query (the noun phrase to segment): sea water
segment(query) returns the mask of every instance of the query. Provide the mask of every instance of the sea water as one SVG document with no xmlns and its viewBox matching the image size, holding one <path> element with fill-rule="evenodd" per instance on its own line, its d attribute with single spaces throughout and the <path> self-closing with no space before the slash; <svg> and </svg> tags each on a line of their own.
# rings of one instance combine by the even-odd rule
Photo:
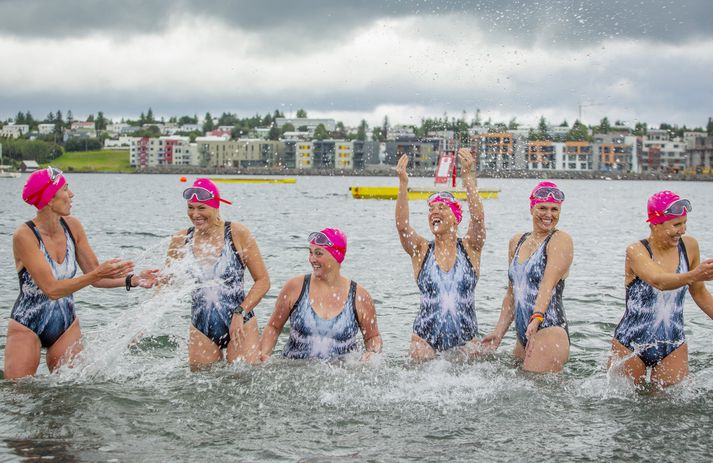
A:
<svg viewBox="0 0 713 463">
<path fill-rule="evenodd" d="M 56 461 L 263 461 L 709 461 L 713 438 L 713 323 L 687 296 L 685 314 L 691 377 L 664 392 L 639 391 L 605 369 L 611 337 L 624 309 L 624 254 L 627 244 L 649 235 L 644 215 L 647 196 L 668 187 L 694 203 L 687 232 L 700 240 L 702 258 L 713 257 L 713 210 L 709 206 L 713 183 L 558 180 L 567 197 L 558 226 L 574 239 L 575 255 L 563 297 L 572 341 L 570 360 L 560 375 L 524 374 L 511 356 L 515 338 L 512 327 L 494 358 L 465 363 L 446 357 L 416 366 L 407 357 L 412 323 L 420 301 L 410 262 L 400 245 L 394 223 L 394 201 L 352 200 L 347 187 L 361 185 L 397 186 L 397 178 L 339 177 L 298 177 L 296 184 L 219 184 L 223 196 L 234 203 L 220 207 L 223 218 L 244 223 L 254 234 L 269 271 L 272 288 L 255 310 L 261 329 L 268 319 L 280 288 L 290 277 L 308 272 L 306 237 L 311 232 L 329 226 L 343 228 L 350 240 L 342 272 L 365 287 L 374 298 L 385 351 L 368 365 L 351 359 L 341 363 L 286 361 L 277 354 L 264 365 L 220 364 L 195 374 L 188 369 L 186 347 L 192 283 L 178 274 L 168 291 L 85 288 L 76 294 L 76 308 L 84 335 L 85 352 L 74 367 L 50 375 L 43 363 L 36 377 L 13 382 L 0 380 L 0 460 L 33 460 L 50 456 Z M 138 269 L 162 267 L 171 234 L 189 226 L 178 175 L 68 174 L 70 187 L 76 195 L 72 212 L 82 222 L 99 260 L 118 257 L 135 260 Z M 475 298 L 481 335 L 494 329 L 506 287 L 508 238 L 531 229 L 528 196 L 535 180 L 482 179 L 479 186 L 502 189 L 498 199 L 485 201 L 487 236 Z M 20 199 L 23 178 L 0 180 L 3 201 L 0 228 L 0 302 L 6 313 L 0 320 L 0 357 L 4 349 L 7 321 L 19 288 L 10 244 L 13 231 L 34 214 Z M 412 226 L 428 238 L 425 201 L 411 201 Z M 431 179 L 415 178 L 411 186 L 432 186 Z M 277 344 L 277 353 L 286 341 L 286 327 Z"/>
</svg>

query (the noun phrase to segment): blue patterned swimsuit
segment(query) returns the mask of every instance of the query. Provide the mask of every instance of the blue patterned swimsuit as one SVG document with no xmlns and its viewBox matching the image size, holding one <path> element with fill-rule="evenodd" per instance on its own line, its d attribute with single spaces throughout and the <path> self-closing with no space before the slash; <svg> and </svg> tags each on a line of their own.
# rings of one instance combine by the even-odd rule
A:
<svg viewBox="0 0 713 463">
<path fill-rule="evenodd" d="M 685 342 L 685 336 L 683 324 L 683 301 L 689 286 L 685 285 L 677 289 L 661 291 L 637 277 L 626 287 L 626 307 L 624 315 L 615 331 L 615 337 L 621 344 L 635 352 L 648 367 L 654 366 Z M 689 269 L 688 258 L 684 242 L 680 239 L 678 248 L 679 254 L 679 262 L 676 273 L 686 273 Z M 653 253 L 647 239 L 641 241 L 653 260 Z"/>
<path fill-rule="evenodd" d="M 413 332 L 437 351 L 443 351 L 465 344 L 479 334 L 474 303 L 476 286 L 478 279 L 460 238 L 458 239 L 455 262 L 450 271 L 444 272 L 437 264 L 434 251 L 435 247 L 434 242 L 429 243 L 429 247 L 417 279 L 417 283 L 421 294 L 421 304 L 420 311 L 413 324 Z"/>
<path fill-rule="evenodd" d="M 522 346 L 526 346 L 527 342 L 525 335 L 529 322 L 534 310 L 534 305 L 539 292 L 539 286 L 544 275 L 547 262 L 547 245 L 556 230 L 551 233 L 529 257 L 525 262 L 519 263 L 519 252 L 522 245 L 530 233 L 523 234 L 518 243 L 508 270 L 508 276 L 513 288 L 513 294 L 515 306 L 515 318 L 517 338 Z M 559 326 L 565 329 L 569 339 L 568 325 L 562 301 L 562 296 L 565 284 L 564 280 L 560 280 L 554 288 L 549 304 L 544 315 L 544 320 L 537 330 L 553 326 Z"/>
<path fill-rule="evenodd" d="M 227 221 L 224 224 L 224 245 L 220 255 L 214 263 L 203 265 L 198 260 L 191 270 L 199 286 L 192 292 L 192 314 L 191 321 L 193 326 L 209 338 L 221 348 L 225 348 L 230 340 L 229 329 L 233 314 L 233 309 L 238 307 L 244 300 L 244 275 L 245 267 L 241 260 L 232 238 L 231 223 Z M 193 250 L 193 240 L 194 228 L 190 227 L 187 232 L 186 241 L 190 254 L 195 258 Z M 245 314 L 245 322 L 249 321 L 255 313 L 251 312 Z"/>
<path fill-rule="evenodd" d="M 42 347 L 48 348 L 54 344 L 75 320 L 74 299 L 72 294 L 56 300 L 52 300 L 39 289 L 28 271 L 24 268 L 18 272 L 20 287 L 20 293 L 12 309 L 11 318 L 35 332 L 40 339 Z M 54 278 L 58 280 L 69 279 L 75 277 L 78 267 L 76 256 L 76 245 L 72 234 L 64 219 L 60 217 L 60 222 L 64 230 L 66 241 L 66 250 L 64 258 L 61 264 L 53 260 L 46 249 L 38 229 L 32 221 L 25 222 L 27 226 L 33 231 L 39 243 L 40 249 L 44 254 L 50 266 Z"/>
<path fill-rule="evenodd" d="M 360 331 L 356 315 L 356 309 L 355 304 L 357 283 L 351 281 L 348 297 L 341 312 L 333 318 L 326 320 L 318 316 L 309 301 L 310 278 L 311 274 L 305 275 L 301 293 L 290 314 L 290 325 L 289 338 L 283 350 L 283 355 L 288 358 L 299 359 L 326 359 L 337 358 L 358 349 L 357 336 Z"/>
</svg>

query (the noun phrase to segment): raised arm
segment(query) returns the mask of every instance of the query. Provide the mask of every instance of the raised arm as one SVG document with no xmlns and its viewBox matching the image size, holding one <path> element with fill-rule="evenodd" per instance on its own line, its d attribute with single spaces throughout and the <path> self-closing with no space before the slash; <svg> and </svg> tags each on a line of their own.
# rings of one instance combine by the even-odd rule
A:
<svg viewBox="0 0 713 463">
<path fill-rule="evenodd" d="M 638 242 L 628 246 L 626 254 L 626 265 L 630 269 L 632 274 L 656 288 L 660 290 L 669 290 L 692 284 L 698 282 L 708 281 L 713 279 L 713 259 L 697 263 L 695 267 L 691 264 L 689 272 L 681 273 L 667 272 L 660 267 L 651 257 L 642 243 Z M 687 251 L 691 251 L 695 254 L 698 253 L 698 245 L 694 238 L 689 237 L 686 241 Z"/>
<path fill-rule="evenodd" d="M 304 281 L 304 276 L 299 276 L 291 279 L 287 282 L 280 292 L 275 303 L 275 308 L 263 331 L 260 344 L 260 357 L 261 361 L 265 361 L 272 353 L 281 332 L 301 291 L 301 286 Z"/>
<path fill-rule="evenodd" d="M 482 249 L 484 244 L 486 235 L 484 213 L 483 205 L 476 186 L 477 167 L 469 148 L 460 148 L 458 154 L 461 164 L 461 173 L 463 184 L 466 190 L 470 218 L 468 228 L 466 234 L 463 239 L 472 249 L 479 253 Z"/>
<path fill-rule="evenodd" d="M 399 190 L 396 203 L 395 218 L 397 231 L 403 248 L 410 256 L 414 257 L 425 242 L 425 238 L 421 237 L 410 224 L 408 198 L 408 176 L 406 169 L 409 159 L 407 154 L 402 155 L 397 164 L 397 174 L 399 178 Z"/>
<path fill-rule="evenodd" d="M 547 262 L 543 276 L 539 286 L 537 295 L 533 309 L 533 314 L 538 312 L 544 315 L 551 301 L 553 290 L 560 280 L 564 279 L 568 273 L 573 259 L 573 243 L 570 235 L 562 231 L 557 231 L 551 238 L 546 248 L 547 256 Z M 536 333 L 542 320 L 535 318 L 529 322 L 525 335 L 528 340 Z"/>
<path fill-rule="evenodd" d="M 357 320 L 364 339 L 366 353 L 362 359 L 367 360 L 375 353 L 380 353 L 383 345 L 378 326 L 376 312 L 372 297 L 363 287 L 357 285 L 356 300 L 356 310 Z"/>
<path fill-rule="evenodd" d="M 494 330 L 483 338 L 481 342 L 482 346 L 495 351 L 499 346 L 503 338 L 507 332 L 515 317 L 514 304 L 514 299 L 512 283 L 508 282 L 507 290 L 502 302 L 500 315 L 498 321 Z M 508 264 L 512 261 L 515 248 L 521 235 L 514 235 L 509 242 Z"/>
<path fill-rule="evenodd" d="M 123 278 L 133 269 L 133 262 L 123 261 L 119 259 L 112 259 L 99 264 L 92 251 L 90 256 L 94 256 L 94 265 L 90 267 L 82 267 L 80 258 L 79 241 L 75 234 L 77 250 L 77 257 L 84 274 L 74 278 L 57 280 L 54 276 L 48 262 L 37 244 L 37 239 L 32 231 L 27 227 L 23 225 L 13 234 L 13 252 L 16 258 L 30 274 L 40 290 L 51 299 L 59 299 L 67 296 L 85 287 L 105 279 L 116 279 L 124 284 Z"/>
</svg>

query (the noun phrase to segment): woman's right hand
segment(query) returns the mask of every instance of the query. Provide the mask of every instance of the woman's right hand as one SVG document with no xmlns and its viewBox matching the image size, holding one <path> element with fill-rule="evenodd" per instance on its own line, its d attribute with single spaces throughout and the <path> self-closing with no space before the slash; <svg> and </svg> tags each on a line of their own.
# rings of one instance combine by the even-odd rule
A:
<svg viewBox="0 0 713 463">
<path fill-rule="evenodd" d="M 407 154 L 403 154 L 399 160 L 397 164 L 396 171 L 400 182 L 404 184 L 408 184 L 408 175 L 406 169 L 408 164 L 409 158 Z"/>
<path fill-rule="evenodd" d="M 707 259 L 709 260 L 701 261 L 696 268 L 697 276 L 697 281 L 708 281 L 713 280 L 713 259 Z"/>
<path fill-rule="evenodd" d="M 98 279 L 105 279 L 123 278 L 133 271 L 134 267 L 134 263 L 131 261 L 126 261 L 116 258 L 102 262 L 92 271 Z"/>
<path fill-rule="evenodd" d="M 497 350 L 503 338 L 494 332 L 483 337 L 480 343 L 481 348 L 485 350 L 489 350 L 493 352 Z"/>
</svg>

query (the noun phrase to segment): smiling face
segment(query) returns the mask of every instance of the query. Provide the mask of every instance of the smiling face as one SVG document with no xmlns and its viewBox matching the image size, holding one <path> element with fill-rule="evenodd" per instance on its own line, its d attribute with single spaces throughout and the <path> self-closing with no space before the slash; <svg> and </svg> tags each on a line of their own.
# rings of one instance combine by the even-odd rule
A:
<svg viewBox="0 0 713 463">
<path fill-rule="evenodd" d="M 74 197 L 74 193 L 70 190 L 68 185 L 66 182 L 58 191 L 46 207 L 61 216 L 66 216 L 70 215 L 72 204 L 72 198 Z"/>
<path fill-rule="evenodd" d="M 322 247 L 314 244 L 309 244 L 309 255 L 308 260 L 313 269 L 313 273 L 317 278 L 332 271 L 335 267 L 339 265 L 334 257 Z"/>
<path fill-rule="evenodd" d="M 457 223 L 455 215 L 448 205 L 443 202 L 431 202 L 429 205 L 428 221 L 431 232 L 435 235 L 441 233 L 453 231 L 457 229 Z"/>
<path fill-rule="evenodd" d="M 555 229 L 559 219 L 561 208 L 561 204 L 546 202 L 536 204 L 532 207 L 531 212 L 533 224 L 533 231 L 550 232 Z"/>
<path fill-rule="evenodd" d="M 687 221 L 687 216 L 681 216 L 681 217 L 655 225 L 651 225 L 651 236 L 658 242 L 673 247 L 678 246 L 682 236 L 686 233 Z"/>
<path fill-rule="evenodd" d="M 196 230 L 205 230 L 212 224 L 216 223 L 218 219 L 218 209 L 213 208 L 201 203 L 193 202 L 187 202 L 187 210 L 188 216 Z"/>
</svg>

